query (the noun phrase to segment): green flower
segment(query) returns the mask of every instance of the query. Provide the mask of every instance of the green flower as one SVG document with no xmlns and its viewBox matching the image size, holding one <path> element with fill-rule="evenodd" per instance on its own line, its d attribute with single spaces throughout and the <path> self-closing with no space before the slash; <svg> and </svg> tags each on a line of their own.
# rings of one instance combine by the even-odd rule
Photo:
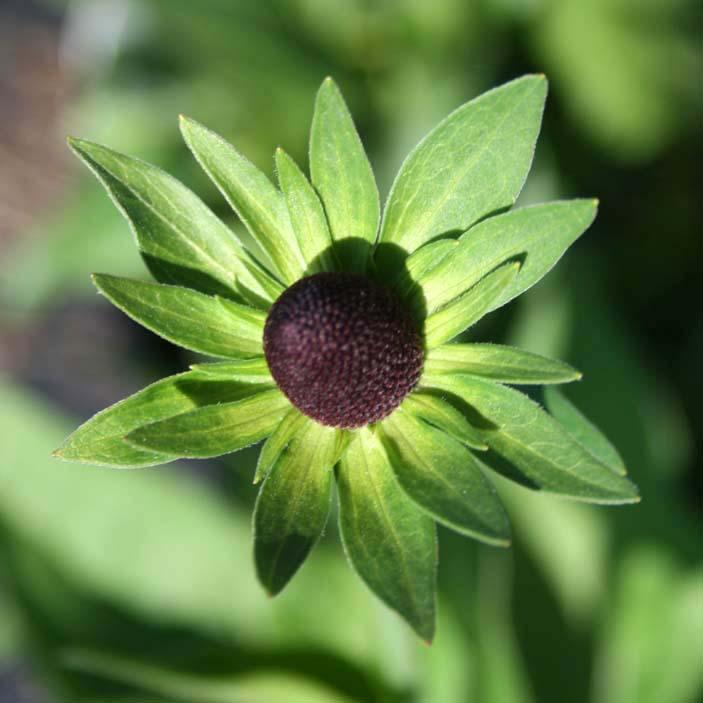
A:
<svg viewBox="0 0 703 703">
<path fill-rule="evenodd" d="M 268 593 L 278 594 L 299 568 L 323 532 L 329 515 L 333 479 L 338 488 L 340 533 L 349 562 L 375 594 L 396 611 L 428 642 L 435 631 L 436 522 L 494 546 L 510 544 L 509 522 L 480 456 L 498 455 L 515 466 L 510 475 L 533 488 L 583 501 L 614 504 L 638 500 L 615 448 L 561 394 L 546 396 L 552 415 L 507 384 L 554 384 L 577 380 L 581 374 L 563 362 L 501 345 L 448 343 L 483 316 L 513 299 L 541 279 L 595 218 L 595 200 L 572 200 L 510 210 L 529 171 L 547 90 L 544 76 L 526 76 L 482 95 L 453 112 L 419 144 L 401 166 L 382 215 L 374 176 L 347 108 L 334 82 L 326 80 L 318 93 L 310 138 L 310 180 L 280 148 L 275 157 L 280 190 L 224 140 L 190 119 L 180 121 L 185 142 L 248 229 L 246 246 L 187 188 L 157 168 L 90 142 L 70 140 L 72 148 L 99 178 L 130 223 L 143 258 L 158 284 L 101 275 L 93 277 L 100 292 L 136 321 L 177 345 L 224 361 L 194 364 L 189 371 L 160 381 L 100 413 L 76 430 L 55 453 L 63 459 L 119 468 L 148 467 L 181 458 L 208 458 L 230 453 L 264 439 L 254 481 L 262 481 L 254 516 L 256 570 Z"/>
</svg>

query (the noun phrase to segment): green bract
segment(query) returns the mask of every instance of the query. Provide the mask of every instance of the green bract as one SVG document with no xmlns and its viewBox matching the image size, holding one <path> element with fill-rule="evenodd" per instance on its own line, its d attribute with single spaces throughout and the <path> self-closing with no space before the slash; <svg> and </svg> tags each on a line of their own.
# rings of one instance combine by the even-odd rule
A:
<svg viewBox="0 0 703 703">
<path fill-rule="evenodd" d="M 280 591 L 297 571 L 325 529 L 335 479 L 339 497 L 339 524 L 345 551 L 354 569 L 378 597 L 401 614 L 424 640 L 432 640 L 435 620 L 436 522 L 492 545 L 510 544 L 509 521 L 485 468 L 495 453 L 513 465 L 511 477 L 540 490 L 583 501 L 608 504 L 635 502 L 639 497 L 615 448 L 565 397 L 550 387 L 545 398 L 551 414 L 508 384 L 558 384 L 580 379 L 580 373 L 565 363 L 504 345 L 449 343 L 486 314 L 512 300 L 542 278 L 592 222 L 597 208 L 594 200 L 561 201 L 511 210 L 530 168 L 546 94 L 545 77 L 524 76 L 459 107 L 415 148 L 399 171 L 382 216 L 374 176 L 348 110 L 336 85 L 328 78 L 318 92 L 310 139 L 310 179 L 284 151 L 275 153 L 280 190 L 229 143 L 190 119 L 181 119 L 183 135 L 191 151 L 245 225 L 257 246 L 255 255 L 190 190 L 154 166 L 88 142 L 70 139 L 71 147 L 102 182 L 131 225 L 139 250 L 157 282 L 147 283 L 103 275 L 93 277 L 100 292 L 133 319 L 176 345 L 220 359 L 158 382 L 95 416 L 73 433 L 55 453 L 67 460 L 120 468 L 151 466 L 183 457 L 215 457 L 264 440 L 254 480 L 262 483 L 254 514 L 255 562 L 260 581 L 272 595 Z M 264 352 L 264 328 L 269 310 L 283 292 L 301 278 L 326 272 L 362 274 L 391 290 L 418 325 L 424 340 L 424 365 L 419 381 L 396 409 L 377 423 L 352 429 L 322 425 L 300 411 L 276 385 Z"/>
</svg>

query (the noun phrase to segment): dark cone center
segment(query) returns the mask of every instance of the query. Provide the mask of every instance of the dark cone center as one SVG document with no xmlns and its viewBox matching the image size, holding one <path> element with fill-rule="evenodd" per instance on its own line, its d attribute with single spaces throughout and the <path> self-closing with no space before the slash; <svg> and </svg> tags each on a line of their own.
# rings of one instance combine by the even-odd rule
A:
<svg viewBox="0 0 703 703">
<path fill-rule="evenodd" d="M 364 276 L 344 273 L 320 273 L 301 279 L 286 290 L 273 305 L 267 317 L 264 333 L 264 352 L 272 375 L 281 390 L 302 413 L 327 426 L 354 428 L 378 421 L 392 412 L 418 382 L 423 364 L 423 348 L 420 332 L 412 319 L 393 292 Z"/>
</svg>

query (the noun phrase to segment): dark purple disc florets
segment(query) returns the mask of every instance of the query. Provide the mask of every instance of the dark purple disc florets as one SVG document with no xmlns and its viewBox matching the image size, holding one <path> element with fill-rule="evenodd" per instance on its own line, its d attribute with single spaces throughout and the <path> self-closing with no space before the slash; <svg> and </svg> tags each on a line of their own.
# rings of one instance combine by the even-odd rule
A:
<svg viewBox="0 0 703 703">
<path fill-rule="evenodd" d="M 264 333 L 264 353 L 273 378 L 295 407 L 321 424 L 338 427 L 354 428 L 378 421 L 392 412 L 417 383 L 422 369 L 423 351 L 421 336 L 414 321 L 391 291 L 364 276 L 345 273 L 320 273 L 301 279 L 286 290 L 273 305 L 267 317 Z"/>
</svg>

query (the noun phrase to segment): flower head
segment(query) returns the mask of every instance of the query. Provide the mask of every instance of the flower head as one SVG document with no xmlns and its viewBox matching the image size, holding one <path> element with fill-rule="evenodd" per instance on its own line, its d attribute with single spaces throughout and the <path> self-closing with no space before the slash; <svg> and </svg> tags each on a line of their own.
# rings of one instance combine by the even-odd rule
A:
<svg viewBox="0 0 703 703">
<path fill-rule="evenodd" d="M 310 180 L 280 148 L 275 154 L 279 188 L 220 137 L 188 118 L 180 122 L 186 143 L 247 228 L 255 246 L 247 247 L 190 191 L 158 168 L 92 143 L 71 139 L 71 146 L 100 179 L 131 224 L 140 251 L 156 284 L 96 274 L 96 287 L 126 314 L 161 336 L 185 348 L 220 359 L 160 381 L 95 416 L 73 433 L 55 453 L 64 459 L 120 468 L 151 466 L 183 457 L 204 458 L 230 453 L 264 439 L 254 480 L 262 483 L 254 515 L 256 569 L 262 583 L 272 595 L 283 589 L 317 542 L 327 522 L 333 479 L 338 485 L 340 532 L 349 561 L 368 586 L 429 642 L 434 634 L 436 547 L 435 522 L 495 546 L 510 544 L 509 524 L 482 456 L 498 455 L 515 466 L 510 476 L 541 490 L 584 501 L 616 504 L 638 500 L 615 448 L 554 388 L 545 397 L 551 415 L 508 384 L 557 384 L 579 379 L 581 374 L 562 362 L 501 345 L 449 343 L 477 320 L 521 294 L 544 276 L 595 217 L 595 200 L 564 201 L 511 210 L 530 167 L 546 93 L 544 76 L 525 76 L 459 107 L 418 145 L 402 165 L 381 215 L 374 176 L 344 101 L 330 78 L 318 92 L 310 139 Z"/>
</svg>

